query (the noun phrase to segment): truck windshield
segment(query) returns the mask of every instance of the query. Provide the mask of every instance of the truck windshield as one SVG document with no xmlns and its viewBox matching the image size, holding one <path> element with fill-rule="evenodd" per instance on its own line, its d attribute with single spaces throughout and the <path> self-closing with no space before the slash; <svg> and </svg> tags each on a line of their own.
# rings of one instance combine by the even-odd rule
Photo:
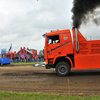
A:
<svg viewBox="0 0 100 100">
<path fill-rule="evenodd" d="M 57 36 L 50 36 L 47 38 L 48 42 L 48 44 L 51 44 L 60 43 L 59 35 L 55 35 Z"/>
</svg>

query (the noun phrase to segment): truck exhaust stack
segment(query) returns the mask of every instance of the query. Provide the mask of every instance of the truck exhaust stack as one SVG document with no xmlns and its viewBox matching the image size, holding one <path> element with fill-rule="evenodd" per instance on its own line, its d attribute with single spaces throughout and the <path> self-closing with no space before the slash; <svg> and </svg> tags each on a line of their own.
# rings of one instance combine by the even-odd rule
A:
<svg viewBox="0 0 100 100">
<path fill-rule="evenodd" d="M 76 40 L 76 53 L 79 53 L 79 47 L 78 34 L 78 30 L 79 29 L 75 28 Z"/>
</svg>

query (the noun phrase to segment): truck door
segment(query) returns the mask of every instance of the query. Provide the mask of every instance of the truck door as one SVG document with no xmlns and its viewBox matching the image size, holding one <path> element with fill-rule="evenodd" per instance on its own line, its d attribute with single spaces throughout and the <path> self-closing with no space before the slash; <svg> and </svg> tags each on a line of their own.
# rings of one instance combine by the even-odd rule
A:
<svg viewBox="0 0 100 100">
<path fill-rule="evenodd" d="M 56 35 L 54 36 L 48 36 L 47 39 L 47 43 L 48 41 L 47 46 L 47 54 L 48 58 L 54 58 L 55 55 L 57 55 L 61 54 L 61 46 L 60 39 L 60 35 Z"/>
<path fill-rule="evenodd" d="M 69 33 L 66 33 L 62 34 L 62 42 L 61 40 L 62 44 L 62 54 L 72 54 L 73 52 L 73 48 L 72 43 L 71 34 Z"/>
</svg>

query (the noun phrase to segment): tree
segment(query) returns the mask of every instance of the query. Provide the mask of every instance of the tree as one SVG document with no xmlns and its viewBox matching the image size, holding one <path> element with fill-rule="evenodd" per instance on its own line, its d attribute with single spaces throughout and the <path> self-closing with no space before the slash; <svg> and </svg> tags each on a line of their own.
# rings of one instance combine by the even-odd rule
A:
<svg viewBox="0 0 100 100">
<path fill-rule="evenodd" d="M 40 50 L 39 52 L 39 56 L 44 56 L 44 50 Z"/>
</svg>

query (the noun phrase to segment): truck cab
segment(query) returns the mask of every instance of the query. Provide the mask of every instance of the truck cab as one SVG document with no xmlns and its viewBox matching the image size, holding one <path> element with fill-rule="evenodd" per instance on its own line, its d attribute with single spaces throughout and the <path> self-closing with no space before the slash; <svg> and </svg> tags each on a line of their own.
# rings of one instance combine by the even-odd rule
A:
<svg viewBox="0 0 100 100">
<path fill-rule="evenodd" d="M 71 61 L 73 61 L 73 51 L 74 53 L 73 48 L 71 34 L 70 30 L 56 30 L 58 31 L 53 31 L 49 33 L 46 33 L 45 36 L 45 46 L 44 50 L 45 52 L 45 56 L 46 68 L 48 69 L 52 68 L 56 68 L 57 73 L 60 75 L 62 74 L 62 76 L 65 75 L 69 74 L 67 73 L 66 73 L 64 65 L 66 64 L 70 67 L 67 68 L 70 69 L 72 68 L 69 66 L 73 66 Z M 63 65 L 64 66 L 60 68 L 56 66 L 62 65 L 61 64 L 64 63 Z"/>
</svg>

